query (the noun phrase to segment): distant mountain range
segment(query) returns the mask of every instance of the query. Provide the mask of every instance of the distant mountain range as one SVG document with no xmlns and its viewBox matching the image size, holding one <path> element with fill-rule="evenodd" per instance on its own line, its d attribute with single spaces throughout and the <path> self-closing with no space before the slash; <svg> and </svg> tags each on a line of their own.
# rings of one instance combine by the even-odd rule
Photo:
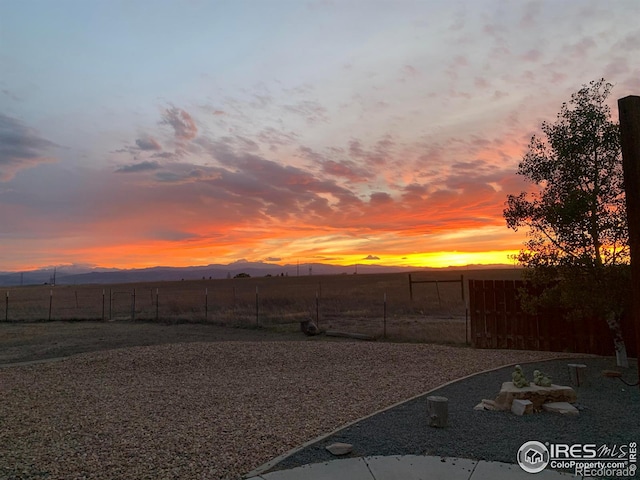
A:
<svg viewBox="0 0 640 480">
<path fill-rule="evenodd" d="M 96 268 L 75 265 L 52 267 L 22 272 L 0 272 L 0 286 L 40 285 L 45 284 L 71 285 L 84 284 L 107 284 L 200 279 L 224 279 L 243 273 L 253 277 L 282 275 L 297 276 L 366 273 L 390 273 L 416 271 L 441 270 L 425 267 L 399 267 L 362 264 L 343 266 L 319 263 L 292 264 L 283 265 L 268 263 L 239 261 L 227 265 L 215 264 L 204 266 L 182 267 L 165 267 L 161 266 L 141 269 L 118 269 Z M 447 267 L 451 269 L 464 269 L 505 268 L 507 265 L 475 265 L 464 267 Z"/>
</svg>

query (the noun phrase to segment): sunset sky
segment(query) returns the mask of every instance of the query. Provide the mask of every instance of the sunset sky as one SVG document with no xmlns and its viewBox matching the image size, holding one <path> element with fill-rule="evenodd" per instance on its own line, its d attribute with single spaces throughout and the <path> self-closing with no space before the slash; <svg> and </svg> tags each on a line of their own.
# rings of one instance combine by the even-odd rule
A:
<svg viewBox="0 0 640 480">
<path fill-rule="evenodd" d="M 517 164 L 543 120 L 554 121 L 562 103 L 584 84 L 603 77 L 615 85 L 611 99 L 613 118 L 617 121 L 616 99 L 640 92 L 640 0 L 461 1 L 273 0 L 74 0 L 0 0 L 0 272 L 67 264 L 128 268 L 159 265 L 180 266 L 247 261 L 436 266 L 511 262 L 507 256 L 520 248 L 525 235 L 508 230 L 501 215 L 507 195 L 531 188 L 515 175 Z"/>
</svg>

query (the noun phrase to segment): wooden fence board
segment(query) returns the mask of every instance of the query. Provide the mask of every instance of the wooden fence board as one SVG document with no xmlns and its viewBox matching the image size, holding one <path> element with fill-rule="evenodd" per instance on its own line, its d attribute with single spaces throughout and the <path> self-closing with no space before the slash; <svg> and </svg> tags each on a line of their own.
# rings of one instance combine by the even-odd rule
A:
<svg viewBox="0 0 640 480">
<path fill-rule="evenodd" d="M 603 320 L 595 318 L 578 320 L 568 318 L 561 308 L 548 309 L 536 315 L 528 314 L 522 310 L 519 298 L 519 290 L 525 288 L 524 281 L 502 280 L 469 280 L 470 329 L 472 345 L 476 348 L 524 349 L 528 350 L 561 351 L 610 355 L 614 354 L 612 338 L 607 325 Z M 628 355 L 632 357 L 637 356 L 634 326 L 629 318 L 623 318 L 622 325 Z"/>
<path fill-rule="evenodd" d="M 485 319 L 486 324 L 489 348 L 498 348 L 498 336 L 499 334 L 496 316 L 494 281 L 490 280 L 486 280 L 484 283 L 484 297 Z"/>
</svg>

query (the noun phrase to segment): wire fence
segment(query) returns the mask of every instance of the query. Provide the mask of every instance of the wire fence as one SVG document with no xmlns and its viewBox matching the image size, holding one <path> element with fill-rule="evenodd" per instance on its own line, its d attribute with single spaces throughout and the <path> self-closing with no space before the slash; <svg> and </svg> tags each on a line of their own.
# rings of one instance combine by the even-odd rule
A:
<svg viewBox="0 0 640 480">
<path fill-rule="evenodd" d="M 371 336 L 462 344 L 467 341 L 466 307 L 464 301 L 464 289 L 458 283 L 418 284 L 405 274 L 367 274 L 306 277 L 271 277 L 107 285 L 47 285 L 9 288 L 5 290 L 4 306 L 0 311 L 0 319 L 9 322 L 40 321 L 147 321 L 177 323 L 191 322 L 216 324 L 237 327 L 264 327 L 282 331 L 297 330 L 301 321 L 313 320 L 321 329 L 363 333 Z"/>
</svg>

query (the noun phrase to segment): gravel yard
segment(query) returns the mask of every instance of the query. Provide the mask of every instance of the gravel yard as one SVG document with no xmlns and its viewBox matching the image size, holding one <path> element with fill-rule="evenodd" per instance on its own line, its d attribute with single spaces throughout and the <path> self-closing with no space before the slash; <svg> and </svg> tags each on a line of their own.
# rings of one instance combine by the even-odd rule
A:
<svg viewBox="0 0 640 480">
<path fill-rule="evenodd" d="M 273 470 L 288 469 L 307 464 L 329 461 L 335 459 L 325 448 L 336 442 L 353 444 L 353 451 L 348 457 L 403 455 L 428 455 L 510 463 L 516 463 L 518 448 L 527 441 L 533 440 L 558 444 L 627 445 L 640 439 L 640 394 L 637 387 L 625 385 L 620 379 L 602 377 L 602 370 L 620 370 L 628 383 L 636 382 L 638 377 L 637 362 L 632 361 L 629 369 L 617 369 L 614 357 L 589 357 L 577 360 L 587 366 L 583 379 L 587 383 L 575 388 L 579 413 L 578 417 L 546 412 L 537 412 L 531 415 L 516 416 L 509 411 L 479 411 L 473 408 L 483 399 L 495 399 L 503 382 L 511 378 L 512 366 L 479 374 L 448 385 L 362 420 L 294 453 L 274 466 Z M 530 379 L 534 370 L 538 369 L 551 376 L 557 385 L 571 385 L 567 364 L 576 360 L 561 359 L 522 365 L 526 374 Z M 426 398 L 429 394 L 449 398 L 447 428 L 428 428 Z"/>
<path fill-rule="evenodd" d="M 172 478 L 235 479 L 267 461 L 315 437 L 368 414 L 462 376 L 501 365 L 563 356 L 546 352 L 493 351 L 420 344 L 331 342 L 319 341 L 238 341 L 166 344 L 123 348 L 79 354 L 56 362 L 0 368 L 0 478 L 23 479 L 113 478 L 148 479 Z"/>
</svg>

